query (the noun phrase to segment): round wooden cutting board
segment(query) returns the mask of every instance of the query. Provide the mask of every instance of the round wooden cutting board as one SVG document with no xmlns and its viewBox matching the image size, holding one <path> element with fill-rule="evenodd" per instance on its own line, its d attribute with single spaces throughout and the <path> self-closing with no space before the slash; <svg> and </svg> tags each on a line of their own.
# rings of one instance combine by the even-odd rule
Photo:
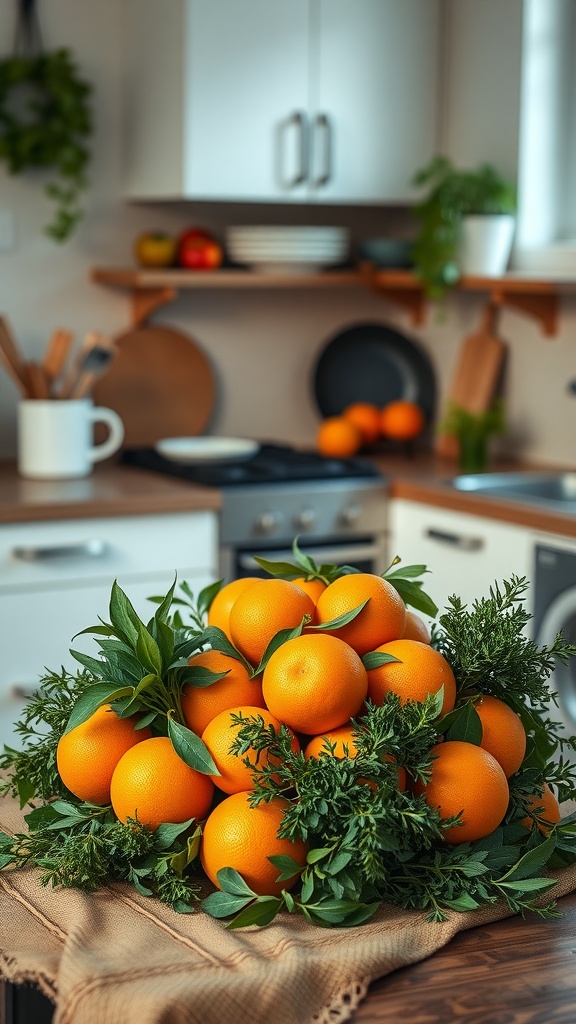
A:
<svg viewBox="0 0 576 1024">
<path fill-rule="evenodd" d="M 124 423 L 125 433 L 123 448 L 149 446 L 163 438 L 196 435 L 202 433 L 210 421 L 216 401 L 216 382 L 210 362 L 194 340 L 182 332 L 163 326 L 146 326 L 127 331 L 115 338 L 118 352 L 107 373 L 95 385 L 93 395 L 95 404 L 109 407 L 118 413 Z"/>
</svg>

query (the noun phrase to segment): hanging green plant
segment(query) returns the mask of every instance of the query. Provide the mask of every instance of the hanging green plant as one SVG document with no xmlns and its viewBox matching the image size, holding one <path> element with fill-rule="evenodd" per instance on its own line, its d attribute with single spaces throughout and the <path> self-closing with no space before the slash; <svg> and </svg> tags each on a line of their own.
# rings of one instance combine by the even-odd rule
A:
<svg viewBox="0 0 576 1024">
<path fill-rule="evenodd" d="M 15 55 L 0 59 L 0 160 L 5 162 L 10 173 L 14 175 L 37 169 L 54 170 L 57 178 L 45 185 L 46 194 L 56 203 L 56 214 L 45 230 L 52 239 L 61 242 L 69 237 L 83 214 L 79 204 L 80 195 L 87 185 L 86 171 L 90 156 L 86 143 L 92 131 L 92 119 L 89 99 L 92 87 L 80 77 L 69 49 L 61 49 L 29 55 Z"/>
</svg>

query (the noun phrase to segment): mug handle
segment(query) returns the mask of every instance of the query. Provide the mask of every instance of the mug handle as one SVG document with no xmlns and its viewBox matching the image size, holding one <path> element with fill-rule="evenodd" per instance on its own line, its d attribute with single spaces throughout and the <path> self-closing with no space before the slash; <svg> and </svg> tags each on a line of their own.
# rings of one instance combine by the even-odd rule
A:
<svg viewBox="0 0 576 1024">
<path fill-rule="evenodd" d="M 90 418 L 93 424 L 97 422 L 102 422 L 106 424 L 109 430 L 109 435 L 104 442 L 98 445 L 94 445 L 89 452 L 89 457 L 92 463 L 105 459 L 115 453 L 119 448 L 122 443 L 124 436 L 124 426 L 122 421 L 118 414 L 111 409 L 103 407 L 95 407 L 90 410 Z"/>
</svg>

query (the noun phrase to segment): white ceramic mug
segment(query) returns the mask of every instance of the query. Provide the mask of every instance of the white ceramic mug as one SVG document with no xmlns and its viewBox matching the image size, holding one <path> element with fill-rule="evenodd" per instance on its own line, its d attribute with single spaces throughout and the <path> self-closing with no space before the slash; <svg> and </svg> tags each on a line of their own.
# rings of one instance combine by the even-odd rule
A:
<svg viewBox="0 0 576 1024">
<path fill-rule="evenodd" d="M 90 398 L 75 400 L 22 400 L 18 408 L 18 471 L 23 476 L 38 479 L 65 479 L 86 476 L 91 472 L 93 464 L 110 456 L 118 450 L 124 437 L 124 427 L 121 419 L 113 410 L 103 407 L 94 407 Z M 108 436 L 103 443 L 95 445 L 93 438 L 93 425 L 98 422 L 104 423 L 108 429 Z"/>
</svg>

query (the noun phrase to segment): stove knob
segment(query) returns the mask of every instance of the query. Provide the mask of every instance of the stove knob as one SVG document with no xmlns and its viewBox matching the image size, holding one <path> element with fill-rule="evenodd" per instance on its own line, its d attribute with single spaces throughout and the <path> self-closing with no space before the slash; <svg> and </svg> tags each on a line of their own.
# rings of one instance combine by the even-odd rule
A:
<svg viewBox="0 0 576 1024">
<path fill-rule="evenodd" d="M 342 523 L 347 526 L 355 526 L 362 515 L 362 506 L 356 503 L 351 504 L 347 505 L 340 511 L 340 519 Z"/>
<path fill-rule="evenodd" d="M 306 507 L 296 514 L 293 521 L 296 528 L 305 530 L 309 530 L 314 526 L 317 517 L 315 509 L 311 507 Z"/>
<path fill-rule="evenodd" d="M 269 510 L 260 514 L 256 519 L 254 525 L 257 533 L 270 534 L 280 525 L 282 517 L 273 511 Z"/>
</svg>

